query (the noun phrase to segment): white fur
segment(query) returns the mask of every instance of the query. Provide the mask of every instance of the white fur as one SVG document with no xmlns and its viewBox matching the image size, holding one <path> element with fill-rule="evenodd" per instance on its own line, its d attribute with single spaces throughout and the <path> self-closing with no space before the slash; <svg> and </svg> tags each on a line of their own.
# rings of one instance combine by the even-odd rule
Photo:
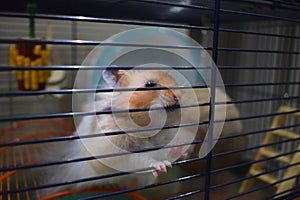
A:
<svg viewBox="0 0 300 200">
<path fill-rule="evenodd" d="M 146 148 L 184 143 L 190 138 L 195 138 L 195 133 L 190 132 L 186 129 L 171 129 L 161 130 L 153 136 L 148 138 L 143 138 L 132 135 L 105 136 L 57 143 L 47 146 L 47 152 L 44 156 L 43 160 L 47 162 L 52 161 L 71 160 L 80 158 L 124 152 L 127 150 L 138 150 Z M 43 174 L 43 178 L 46 184 L 59 183 L 66 183 L 82 179 L 117 173 L 119 172 L 136 170 L 153 166 L 156 168 L 161 168 L 161 164 L 165 165 L 166 160 L 174 161 L 182 156 L 187 148 L 182 148 L 168 148 L 142 153 L 132 153 L 128 155 L 119 156 L 89 161 L 76 162 L 48 167 L 41 170 Z M 120 131 L 120 124 L 124 127 L 131 130 L 135 129 L 129 121 L 127 114 L 119 114 L 114 117 L 110 115 L 87 116 L 83 118 L 75 133 L 73 134 L 82 136 L 88 134 L 108 133 L 109 132 Z M 50 194 L 67 189 L 86 188 L 95 186 L 114 187 L 122 188 L 128 187 L 133 183 L 137 185 L 146 185 L 155 182 L 156 178 L 152 175 L 151 171 L 142 173 L 138 173 L 93 181 L 72 184 L 60 187 L 47 189 L 42 193 L 45 195 Z M 111 97 L 114 99 L 111 101 L 120 101 L 120 97 L 108 95 L 107 97 L 94 103 L 97 111 L 105 109 L 110 105 Z M 176 119 L 180 117 L 180 113 L 175 112 L 168 114 L 172 122 L 176 124 L 181 123 Z M 117 139 L 113 145 L 110 141 L 110 138 Z M 154 113 L 155 117 L 159 119 L 160 116 Z M 158 125 L 153 124 L 153 128 Z M 115 110 L 120 108 L 111 108 Z M 122 104 L 117 103 L 115 105 Z"/>
</svg>

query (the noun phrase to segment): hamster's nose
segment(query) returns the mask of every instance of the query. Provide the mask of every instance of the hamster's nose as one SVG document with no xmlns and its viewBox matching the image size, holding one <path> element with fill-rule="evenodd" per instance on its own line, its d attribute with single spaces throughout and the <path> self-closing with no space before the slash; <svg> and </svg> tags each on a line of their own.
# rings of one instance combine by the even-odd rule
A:
<svg viewBox="0 0 300 200">
<path fill-rule="evenodd" d="M 172 93 L 173 99 L 176 104 L 179 103 L 181 97 L 181 93 L 178 91 L 174 92 L 174 90 Z"/>
<path fill-rule="evenodd" d="M 179 101 L 179 97 L 177 97 L 174 93 L 173 95 L 173 99 L 177 104 Z"/>
</svg>

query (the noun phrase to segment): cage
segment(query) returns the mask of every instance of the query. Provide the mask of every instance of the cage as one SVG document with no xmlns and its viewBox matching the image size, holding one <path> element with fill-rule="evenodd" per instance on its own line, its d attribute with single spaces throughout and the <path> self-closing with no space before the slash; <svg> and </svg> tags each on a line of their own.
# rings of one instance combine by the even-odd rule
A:
<svg viewBox="0 0 300 200">
<path fill-rule="evenodd" d="M 11 0 L 0 6 L 0 99 L 1 103 L 0 122 L 0 199 L 198 199 L 299 199 L 299 164 L 300 70 L 299 64 L 300 44 L 300 29 L 299 18 L 300 2 L 296 0 L 242 0 L 238 1 L 218 0 L 212 1 L 180 0 L 171 1 L 165 0 L 119 0 L 85 1 L 81 0 L 67 1 L 22 1 Z M 82 177 L 70 178 L 66 176 L 49 183 L 39 181 L 40 177 L 46 176 L 47 169 L 58 173 L 65 166 L 74 166 L 80 175 L 81 164 L 88 164 L 98 158 L 88 155 L 72 158 L 64 156 L 51 160 L 46 160 L 49 150 L 59 154 L 67 143 L 82 140 L 79 136 L 73 134 L 75 128 L 73 117 L 90 114 L 72 109 L 72 95 L 79 93 L 84 94 L 97 91 L 97 94 L 112 92 L 108 89 L 94 88 L 74 89 L 78 71 L 103 70 L 110 66 L 91 66 L 82 62 L 96 46 L 117 48 L 123 45 L 116 41 L 107 42 L 107 38 L 124 31 L 145 27 L 155 29 L 165 28 L 179 32 L 202 45 L 201 49 L 207 51 L 216 65 L 204 65 L 204 69 L 209 72 L 211 83 L 205 85 L 212 91 L 205 101 L 194 105 L 184 105 L 194 108 L 206 107 L 206 119 L 198 122 L 200 133 L 211 133 L 218 122 L 224 122 L 224 127 L 215 147 L 204 157 L 198 157 L 199 144 L 204 142 L 203 137 L 198 135 L 193 141 L 194 150 L 186 157 L 172 161 L 172 168 L 166 173 L 159 173 L 156 182 L 139 185 L 128 183 L 126 187 L 117 187 L 107 182 L 106 186 L 88 183 L 131 175 L 128 171 L 109 172 L 92 177 Z M 214 96 L 219 86 L 214 81 L 216 71 L 220 72 L 228 99 L 224 102 Z M 214 116 L 218 114 L 220 105 L 226 105 L 227 111 L 225 120 L 215 120 Z M 171 49 L 200 49 L 194 44 L 182 45 L 168 44 Z M 114 70 L 134 68 L 133 64 L 120 62 L 114 65 Z M 141 47 L 153 48 L 163 45 L 155 41 L 139 44 Z M 185 64 L 175 63 L 170 67 L 178 71 L 186 70 Z M 166 65 L 149 64 L 147 70 L 159 69 L 164 70 Z M 43 191 L 57 187 L 65 188 L 44 195 Z M 29 61 L 20 60 L 20 51 L 29 56 Z M 99 116 L 109 114 L 110 107 L 100 110 Z M 201 82 L 183 90 L 195 89 L 203 87 Z M 150 166 L 146 168 L 140 167 L 141 172 L 154 169 Z M 147 180 L 145 173 L 140 173 L 142 182 Z M 175 145 L 165 145 L 166 149 L 179 147 Z M 129 42 L 125 44 L 129 47 L 137 44 Z M 187 125 L 180 123 L 175 128 Z M 120 132 L 114 132 L 110 134 L 123 134 Z M 150 150 L 141 148 L 141 152 Z M 107 157 L 114 156 L 108 152 Z M 162 126 L 167 130 L 172 128 Z"/>
</svg>

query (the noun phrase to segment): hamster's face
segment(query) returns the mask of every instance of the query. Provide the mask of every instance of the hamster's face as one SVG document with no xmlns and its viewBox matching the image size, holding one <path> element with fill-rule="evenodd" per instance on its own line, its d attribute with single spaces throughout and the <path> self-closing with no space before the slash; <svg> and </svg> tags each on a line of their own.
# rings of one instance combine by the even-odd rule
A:
<svg viewBox="0 0 300 200">
<path fill-rule="evenodd" d="M 156 126 L 157 124 L 161 125 L 161 121 L 165 121 L 167 125 L 176 122 L 180 117 L 180 102 L 183 92 L 178 89 L 172 89 L 168 87 L 178 86 L 176 82 L 168 73 L 161 71 L 139 71 L 131 70 L 127 71 L 123 70 L 114 70 L 110 71 L 103 71 L 104 78 L 109 85 L 118 88 L 136 88 L 136 90 L 128 92 L 128 91 L 117 92 L 113 102 L 118 109 L 137 109 L 141 108 L 151 109 L 148 111 L 130 112 L 131 119 L 139 126 Z M 140 88 L 146 88 L 146 90 L 138 90 Z M 155 108 L 163 108 L 165 109 L 152 109 Z M 164 88 L 157 88 L 162 87 Z"/>
<path fill-rule="evenodd" d="M 128 100 L 130 109 L 141 108 L 148 108 L 163 107 L 166 111 L 159 110 L 139 112 L 133 112 L 130 114 L 135 123 L 141 126 L 146 126 L 152 124 L 154 127 L 161 123 L 162 116 L 162 112 L 167 113 L 165 121 L 165 124 L 171 124 L 180 118 L 180 101 L 182 93 L 180 90 L 172 90 L 167 88 L 170 87 L 177 86 L 176 82 L 170 75 L 165 72 L 157 71 L 147 71 L 139 72 L 133 71 L 124 76 L 125 79 L 123 83 L 127 83 L 122 87 L 133 88 L 149 88 L 149 90 L 131 92 Z M 166 87 L 166 89 L 159 89 L 156 87 Z M 159 120 L 156 122 L 154 121 Z"/>
<path fill-rule="evenodd" d="M 173 111 L 179 107 L 179 103 L 182 93 L 180 90 L 172 90 L 167 88 L 169 87 L 178 86 L 176 82 L 170 75 L 165 72 L 159 71 L 148 71 L 138 72 L 134 71 L 134 72 L 128 74 L 126 82 L 128 83 L 126 87 L 131 88 L 149 88 L 149 90 L 139 91 L 135 91 L 130 95 L 129 104 L 131 108 L 149 108 L 156 105 L 159 105 L 165 108 L 169 112 Z M 166 89 L 157 89 L 157 87 L 166 87 Z"/>
</svg>

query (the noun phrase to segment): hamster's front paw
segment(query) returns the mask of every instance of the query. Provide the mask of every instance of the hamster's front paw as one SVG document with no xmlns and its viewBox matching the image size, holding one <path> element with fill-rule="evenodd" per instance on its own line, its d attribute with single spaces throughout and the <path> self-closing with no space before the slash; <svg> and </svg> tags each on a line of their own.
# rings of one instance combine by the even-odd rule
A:
<svg viewBox="0 0 300 200">
<path fill-rule="evenodd" d="M 166 160 L 167 161 L 160 162 L 162 161 L 158 161 L 151 164 L 150 167 L 153 167 L 154 169 L 152 172 L 152 173 L 154 176 L 155 177 L 159 176 L 158 175 L 158 172 L 165 172 L 166 174 L 167 170 L 166 167 L 170 167 L 171 169 L 172 165 L 171 162 L 170 162 Z"/>
</svg>

